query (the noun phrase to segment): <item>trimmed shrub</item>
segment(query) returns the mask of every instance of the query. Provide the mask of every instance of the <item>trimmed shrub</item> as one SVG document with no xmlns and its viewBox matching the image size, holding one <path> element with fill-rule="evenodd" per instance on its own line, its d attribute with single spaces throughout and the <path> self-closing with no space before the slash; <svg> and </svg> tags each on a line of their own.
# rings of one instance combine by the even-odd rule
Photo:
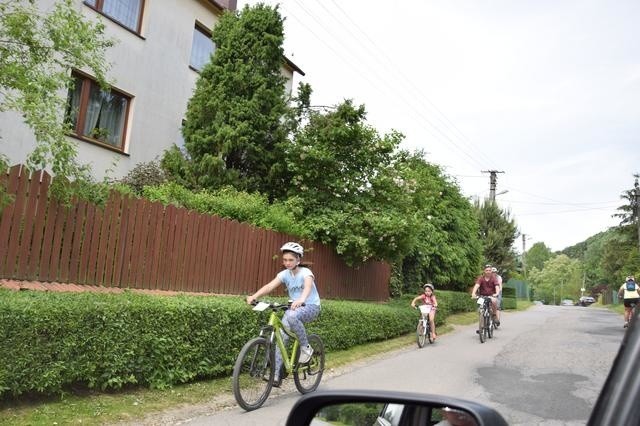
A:
<svg viewBox="0 0 640 426">
<path fill-rule="evenodd" d="M 32 393 L 59 394 L 76 384 L 103 390 L 118 389 L 130 385 L 158 388 L 164 388 L 198 379 L 230 376 L 238 353 L 247 340 L 257 335 L 268 318 L 268 312 L 257 313 L 250 310 L 242 297 L 152 296 L 129 292 L 121 294 L 18 292 L 0 289 L 0 371 L 0 396 Z M 324 300 L 319 318 L 307 326 L 308 332 L 320 334 L 328 351 L 344 349 L 368 342 L 383 340 L 413 332 L 418 314 L 409 307 L 409 296 L 384 304 L 347 301 Z M 472 300 L 464 294 L 440 291 L 438 295 L 439 301 L 438 325 L 442 323 L 448 314 L 476 308 Z"/>
</svg>

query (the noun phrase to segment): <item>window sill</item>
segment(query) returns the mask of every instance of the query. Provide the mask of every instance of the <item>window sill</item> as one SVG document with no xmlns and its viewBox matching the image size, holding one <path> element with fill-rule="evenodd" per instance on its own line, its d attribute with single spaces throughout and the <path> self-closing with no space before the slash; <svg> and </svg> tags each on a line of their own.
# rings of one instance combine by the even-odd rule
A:
<svg viewBox="0 0 640 426">
<path fill-rule="evenodd" d="M 111 145 L 103 143 L 99 141 L 92 139 L 80 136 L 73 134 L 71 134 L 68 136 L 83 142 L 98 146 L 105 149 L 109 150 L 122 155 L 129 157 L 130 155 L 129 153 L 125 152 L 120 148 L 115 147 Z"/>
</svg>

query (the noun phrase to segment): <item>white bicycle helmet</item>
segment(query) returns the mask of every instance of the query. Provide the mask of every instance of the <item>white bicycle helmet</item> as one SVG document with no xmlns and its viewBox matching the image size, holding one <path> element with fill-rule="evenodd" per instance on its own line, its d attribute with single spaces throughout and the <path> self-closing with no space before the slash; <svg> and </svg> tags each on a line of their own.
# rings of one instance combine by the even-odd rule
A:
<svg viewBox="0 0 640 426">
<path fill-rule="evenodd" d="M 295 242 L 287 242 L 280 248 L 281 252 L 288 251 L 292 252 L 300 256 L 301 257 L 303 257 L 304 253 L 304 251 L 303 247 L 299 244 Z"/>
<path fill-rule="evenodd" d="M 431 288 L 432 291 L 436 290 L 434 289 L 434 285 L 431 283 L 427 283 L 423 285 L 423 289 L 426 289 L 427 287 Z"/>
<path fill-rule="evenodd" d="M 497 268 L 496 267 L 492 267 L 492 271 L 493 273 L 497 273 Z"/>
</svg>

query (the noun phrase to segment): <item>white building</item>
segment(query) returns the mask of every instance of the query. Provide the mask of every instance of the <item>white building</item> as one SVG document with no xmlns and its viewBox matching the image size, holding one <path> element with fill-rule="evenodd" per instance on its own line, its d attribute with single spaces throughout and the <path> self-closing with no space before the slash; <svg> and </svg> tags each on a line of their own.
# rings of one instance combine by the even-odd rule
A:
<svg viewBox="0 0 640 426">
<path fill-rule="evenodd" d="M 106 26 L 106 36 L 117 41 L 107 54 L 107 60 L 112 66 L 107 77 L 113 85 L 110 95 L 101 92 L 92 77 L 79 70 L 72 71 L 77 78 L 75 89 L 69 95 L 69 111 L 74 111 L 75 135 L 71 137 L 78 143 L 78 162 L 91 165 L 96 179 L 101 179 L 110 168 L 109 176 L 117 178 L 126 175 L 136 164 L 153 160 L 160 157 L 163 151 L 175 143 L 182 144 L 180 128 L 200 70 L 215 48 L 210 39 L 211 31 L 225 9 L 236 10 L 237 0 L 76 0 L 77 6 L 87 18 L 96 19 L 101 17 Z M 24 124 L 20 115 L 14 112 L 0 113 L 0 151 L 9 158 L 10 164 L 23 163 L 36 144 L 33 132 Z M 294 72 L 305 75 L 297 66 L 283 57 L 283 73 L 287 78 L 290 93 Z M 44 11 L 51 7 L 53 0 L 39 0 L 39 5 Z"/>
</svg>

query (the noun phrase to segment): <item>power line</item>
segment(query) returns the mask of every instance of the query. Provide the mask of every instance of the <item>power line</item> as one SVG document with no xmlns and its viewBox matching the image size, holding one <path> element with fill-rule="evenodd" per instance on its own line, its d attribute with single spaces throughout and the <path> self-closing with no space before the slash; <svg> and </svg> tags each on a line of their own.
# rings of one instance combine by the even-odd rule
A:
<svg viewBox="0 0 640 426">
<path fill-rule="evenodd" d="M 395 90 L 389 86 L 386 79 L 380 76 L 374 68 L 371 73 L 376 77 L 394 98 L 401 100 L 409 107 L 409 112 L 418 119 L 418 124 L 438 140 L 442 137 L 452 144 L 456 149 L 474 163 L 481 167 L 483 167 L 474 156 L 461 147 L 448 135 L 438 126 L 427 117 L 419 113 L 411 104 L 412 100 L 407 100 L 402 92 Z M 353 70 L 358 70 L 358 66 L 354 67 L 350 59 L 346 58 L 330 45 L 321 37 L 307 25 L 295 14 L 289 8 L 288 15 L 303 25 L 308 32 L 325 45 L 344 62 L 349 65 Z M 311 12 L 306 7 L 296 0 L 296 3 L 302 11 L 312 18 L 322 29 L 323 31 L 337 41 L 338 46 L 344 43 L 338 39 L 334 34 L 326 31 L 326 26 Z M 367 81 L 374 84 L 375 87 L 379 87 L 368 78 L 368 73 L 360 75 Z M 358 38 L 356 36 L 355 41 L 360 43 Z M 425 127 L 426 122 L 431 128 Z M 377 59 L 378 55 L 372 56 Z M 359 56 L 357 52 L 354 56 Z M 394 72 L 398 73 L 397 68 Z M 438 134 L 434 133 L 434 129 Z"/>
<path fill-rule="evenodd" d="M 449 129 L 453 128 L 458 134 L 464 142 L 466 142 L 471 149 L 475 151 L 476 155 L 483 158 L 487 163 L 493 162 L 490 158 L 485 156 L 484 152 L 476 149 L 475 145 L 471 143 L 464 133 L 423 93 L 421 88 L 414 84 L 413 80 L 409 79 L 398 67 L 391 70 L 401 75 L 401 82 L 405 83 L 409 83 L 411 89 L 419 94 L 421 100 L 425 100 L 431 108 L 437 113 L 435 117 Z M 380 49 L 379 47 L 369 36 L 340 6 L 335 0 L 331 0 L 335 7 L 345 16 L 352 26 L 356 28 L 375 49 L 373 56 L 377 61 L 380 56 L 387 60 L 387 64 L 382 64 L 393 66 L 393 62 L 389 57 L 384 50 Z M 355 38 L 360 44 L 360 39 L 356 37 Z M 325 6 L 321 2 L 322 7 L 327 10 Z M 334 14 L 328 11 L 331 16 Z"/>
</svg>

